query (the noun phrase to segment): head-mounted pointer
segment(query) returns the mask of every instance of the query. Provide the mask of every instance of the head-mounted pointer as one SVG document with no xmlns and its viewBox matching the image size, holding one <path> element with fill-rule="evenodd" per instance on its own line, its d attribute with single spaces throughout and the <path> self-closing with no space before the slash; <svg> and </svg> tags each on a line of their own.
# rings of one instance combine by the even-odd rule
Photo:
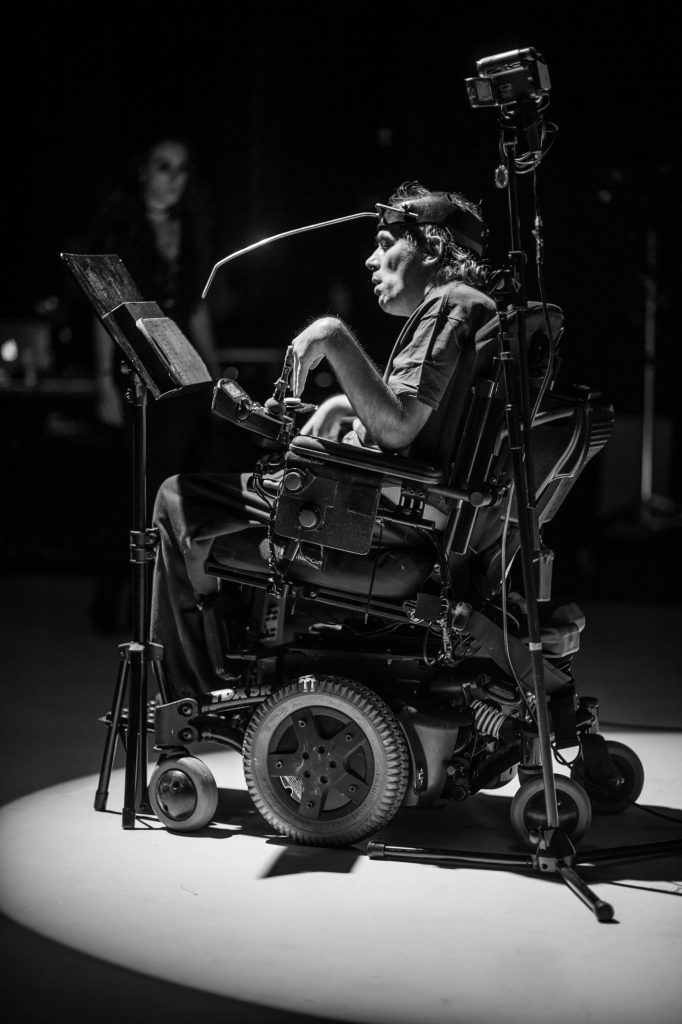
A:
<svg viewBox="0 0 682 1024">
<path fill-rule="evenodd" d="M 397 223 L 408 223 L 421 224 L 428 223 L 441 224 L 448 227 L 458 244 L 469 249 L 480 256 L 483 252 L 484 242 L 488 233 L 484 225 L 472 214 L 453 203 L 447 193 L 432 193 L 427 196 L 411 199 L 397 207 L 376 203 L 374 212 L 364 211 L 289 230 L 256 242 L 228 255 L 215 264 L 201 295 L 205 299 L 218 269 L 232 260 L 269 243 L 306 232 L 339 224 L 366 217 L 379 218 L 379 227 Z"/>
</svg>

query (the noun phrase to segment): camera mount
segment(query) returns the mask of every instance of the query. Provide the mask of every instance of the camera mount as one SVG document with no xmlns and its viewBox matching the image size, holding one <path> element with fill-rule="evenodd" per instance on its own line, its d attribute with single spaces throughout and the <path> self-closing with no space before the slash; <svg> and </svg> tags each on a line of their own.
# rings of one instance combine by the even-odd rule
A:
<svg viewBox="0 0 682 1024">
<path fill-rule="evenodd" d="M 469 99 L 472 107 L 504 106 L 528 99 L 539 101 L 544 99 L 551 87 L 547 65 L 543 57 L 534 48 L 529 47 L 482 59 L 476 62 L 477 76 L 465 79 Z"/>
</svg>

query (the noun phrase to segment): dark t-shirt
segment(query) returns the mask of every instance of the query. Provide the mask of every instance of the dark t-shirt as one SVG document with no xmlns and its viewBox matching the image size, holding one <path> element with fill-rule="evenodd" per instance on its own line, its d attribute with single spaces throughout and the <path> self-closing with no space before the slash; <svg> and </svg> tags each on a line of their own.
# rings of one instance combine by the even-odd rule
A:
<svg viewBox="0 0 682 1024">
<path fill-rule="evenodd" d="M 434 410 L 405 454 L 444 469 L 448 465 L 472 381 L 490 366 L 497 347 L 494 332 L 477 344 L 476 336 L 496 315 L 496 303 L 484 293 L 468 285 L 456 281 L 434 288 L 407 321 L 397 340 L 384 373 L 384 380 L 396 395 L 411 395 Z"/>
</svg>

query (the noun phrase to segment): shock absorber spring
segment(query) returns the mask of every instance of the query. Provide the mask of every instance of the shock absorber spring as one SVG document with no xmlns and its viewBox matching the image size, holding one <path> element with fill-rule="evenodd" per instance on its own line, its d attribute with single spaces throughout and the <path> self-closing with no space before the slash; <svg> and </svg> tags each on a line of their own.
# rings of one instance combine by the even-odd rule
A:
<svg viewBox="0 0 682 1024">
<path fill-rule="evenodd" d="M 511 720 L 509 716 L 487 703 L 480 700 L 476 699 L 471 701 L 470 706 L 473 712 L 474 717 L 474 721 L 477 731 L 484 735 L 497 739 L 500 737 L 500 731 L 506 722 Z"/>
</svg>

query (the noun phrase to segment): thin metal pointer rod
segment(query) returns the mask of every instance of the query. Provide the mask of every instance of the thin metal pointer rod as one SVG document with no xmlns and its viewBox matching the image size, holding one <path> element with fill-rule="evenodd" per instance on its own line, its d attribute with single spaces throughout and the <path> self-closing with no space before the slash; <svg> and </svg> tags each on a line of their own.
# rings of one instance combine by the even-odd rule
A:
<svg viewBox="0 0 682 1024">
<path fill-rule="evenodd" d="M 379 213 L 365 211 L 293 229 L 261 240 L 230 254 L 215 264 L 202 293 L 202 299 L 206 297 L 217 270 L 230 261 L 268 243 L 310 231 L 366 217 L 379 218 Z"/>
</svg>

